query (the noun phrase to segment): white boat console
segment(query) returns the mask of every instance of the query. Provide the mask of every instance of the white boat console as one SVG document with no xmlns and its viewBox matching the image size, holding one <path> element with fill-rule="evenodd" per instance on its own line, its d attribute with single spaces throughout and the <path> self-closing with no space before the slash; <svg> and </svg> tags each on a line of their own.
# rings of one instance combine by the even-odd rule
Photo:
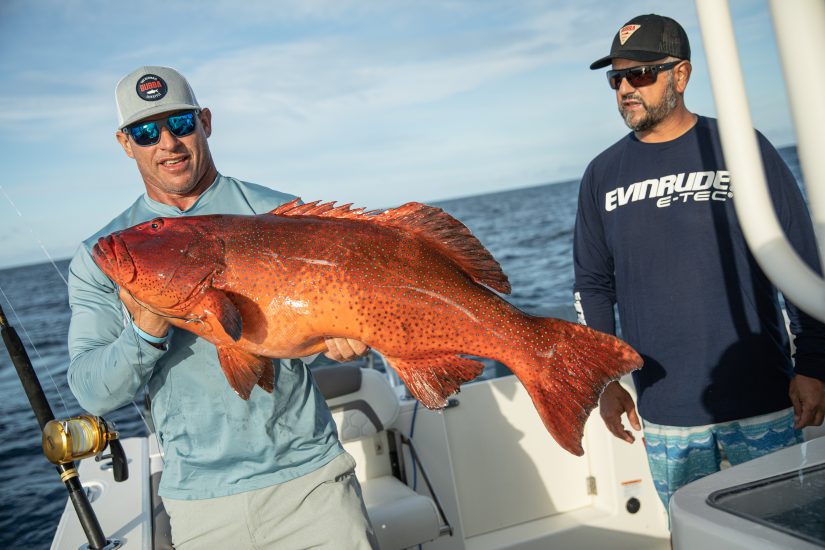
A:
<svg viewBox="0 0 825 550">
<path fill-rule="evenodd" d="M 825 547 L 825 437 L 820 437 L 714 474 L 687 485 L 676 492 L 671 500 L 670 513 L 674 549 L 681 550 L 699 548 L 708 549 L 718 548 L 752 550 L 780 549 L 787 550 L 805 550 Z"/>
</svg>

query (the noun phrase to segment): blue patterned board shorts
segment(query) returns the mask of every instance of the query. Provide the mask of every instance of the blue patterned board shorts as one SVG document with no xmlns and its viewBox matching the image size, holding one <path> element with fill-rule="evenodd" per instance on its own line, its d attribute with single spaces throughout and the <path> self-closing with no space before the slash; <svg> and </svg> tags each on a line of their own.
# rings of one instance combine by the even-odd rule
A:
<svg viewBox="0 0 825 550">
<path fill-rule="evenodd" d="M 724 458 L 733 466 L 803 441 L 802 431 L 793 429 L 794 413 L 792 407 L 777 412 L 739 420 L 693 427 L 664 426 L 644 421 L 644 434 L 647 456 L 655 487 L 666 509 L 673 493 L 686 484 L 718 471 Z"/>
</svg>

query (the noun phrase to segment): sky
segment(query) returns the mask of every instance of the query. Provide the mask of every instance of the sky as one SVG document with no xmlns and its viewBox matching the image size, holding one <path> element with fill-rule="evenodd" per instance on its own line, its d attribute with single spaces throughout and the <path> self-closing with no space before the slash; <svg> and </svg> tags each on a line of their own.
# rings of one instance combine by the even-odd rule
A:
<svg viewBox="0 0 825 550">
<path fill-rule="evenodd" d="M 201 105 L 212 110 L 213 133 L 209 144 L 220 173 L 294 194 L 306 200 L 342 201 L 369 208 L 387 208 L 411 201 L 428 202 L 576 179 L 593 157 L 627 133 L 602 70 L 589 71 L 588 64 L 608 53 L 613 36 L 626 21 L 641 13 L 658 13 L 678 19 L 691 39 L 693 74 L 684 99 L 691 112 L 716 116 L 695 5 L 690 0 L 500 0 L 341 0 L 108 2 L 100 0 L 0 0 L 0 162 L 0 268 L 70 257 L 81 242 L 130 205 L 145 190 L 134 164 L 116 142 L 115 84 L 122 76 L 145 64 L 178 68 L 189 80 Z M 729 0 L 755 126 L 779 148 L 795 141 L 767 0 Z"/>
</svg>

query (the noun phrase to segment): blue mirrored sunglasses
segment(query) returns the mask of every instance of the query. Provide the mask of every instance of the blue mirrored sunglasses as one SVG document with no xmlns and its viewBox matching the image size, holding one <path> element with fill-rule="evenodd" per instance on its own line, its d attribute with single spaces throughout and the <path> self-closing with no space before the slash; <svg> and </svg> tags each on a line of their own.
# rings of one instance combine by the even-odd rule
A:
<svg viewBox="0 0 825 550">
<path fill-rule="evenodd" d="M 129 134 L 137 145 L 142 146 L 150 146 L 159 143 L 161 132 L 161 126 L 165 126 L 175 137 L 184 137 L 194 132 L 196 125 L 196 112 L 190 111 L 169 116 L 168 119 L 139 123 L 130 126 L 123 130 Z"/>
</svg>

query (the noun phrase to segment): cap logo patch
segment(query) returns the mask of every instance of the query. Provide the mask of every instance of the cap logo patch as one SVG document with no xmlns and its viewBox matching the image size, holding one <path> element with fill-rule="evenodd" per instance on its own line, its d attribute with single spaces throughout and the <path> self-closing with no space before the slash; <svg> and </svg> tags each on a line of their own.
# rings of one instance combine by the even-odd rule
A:
<svg viewBox="0 0 825 550">
<path fill-rule="evenodd" d="M 136 88 L 136 92 L 139 97 L 146 101 L 156 101 L 161 99 L 168 93 L 168 87 L 164 80 L 158 76 L 153 74 L 148 74 L 143 76 L 137 81 Z"/>
<path fill-rule="evenodd" d="M 640 28 L 641 25 L 637 25 L 633 24 L 634 25 L 627 25 L 621 28 L 619 32 L 619 37 L 621 45 L 623 46 L 633 33 Z"/>
</svg>

